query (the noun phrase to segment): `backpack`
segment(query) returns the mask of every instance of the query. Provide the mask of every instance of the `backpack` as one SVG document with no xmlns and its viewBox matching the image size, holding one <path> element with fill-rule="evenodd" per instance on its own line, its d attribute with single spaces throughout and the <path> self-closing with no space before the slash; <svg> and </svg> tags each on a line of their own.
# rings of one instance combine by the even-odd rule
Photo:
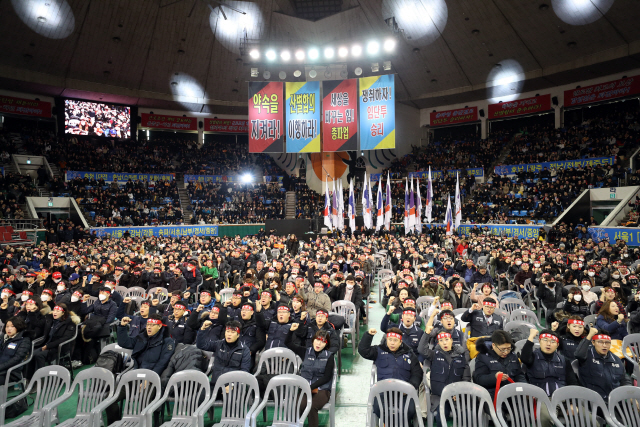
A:
<svg viewBox="0 0 640 427">
<path fill-rule="evenodd" d="M 111 350 L 109 350 L 99 355 L 94 366 L 104 368 L 113 373 L 114 375 L 119 373 L 123 371 L 124 365 L 124 359 L 122 354 Z"/>
<path fill-rule="evenodd" d="M 10 406 L 6 408 L 5 419 L 9 419 L 17 417 L 27 411 L 29 405 L 27 401 L 27 397 L 19 400 Z"/>
</svg>

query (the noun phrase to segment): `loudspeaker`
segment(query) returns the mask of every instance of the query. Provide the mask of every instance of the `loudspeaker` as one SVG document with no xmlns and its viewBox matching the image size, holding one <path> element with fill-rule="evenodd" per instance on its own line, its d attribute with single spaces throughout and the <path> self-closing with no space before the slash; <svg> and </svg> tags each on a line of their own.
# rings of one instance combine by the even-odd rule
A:
<svg viewBox="0 0 640 427">
<path fill-rule="evenodd" d="M 558 104 L 558 99 L 555 95 L 553 98 L 552 96 L 552 104 L 555 106 L 559 105 Z"/>
<path fill-rule="evenodd" d="M 480 109 L 479 112 L 480 117 L 484 117 L 485 115 L 484 110 L 482 109 Z"/>
<path fill-rule="evenodd" d="M 203 125 L 203 121 L 199 121 L 198 124 L 199 129 L 202 129 L 204 124 Z"/>
</svg>

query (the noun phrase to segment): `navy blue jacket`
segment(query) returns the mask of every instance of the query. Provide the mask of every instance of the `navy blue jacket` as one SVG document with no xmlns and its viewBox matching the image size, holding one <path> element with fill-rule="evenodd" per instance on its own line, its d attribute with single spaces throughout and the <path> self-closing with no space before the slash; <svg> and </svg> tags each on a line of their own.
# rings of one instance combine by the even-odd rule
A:
<svg viewBox="0 0 640 427">
<path fill-rule="evenodd" d="M 209 341 L 205 338 L 204 331 L 198 331 L 197 340 L 197 347 L 202 350 L 214 352 L 214 362 L 211 380 L 211 384 L 215 384 L 219 376 L 225 373 L 233 371 L 240 371 L 249 372 L 251 368 L 251 356 L 249 348 L 241 344 L 239 340 L 231 344 L 227 343 L 225 339 L 218 340 L 213 342 Z"/>
<path fill-rule="evenodd" d="M 129 336 L 126 326 L 117 326 L 118 345 L 122 347 L 133 350 L 132 357 L 135 363 L 134 369 L 147 369 L 155 371 L 160 376 L 168 364 L 175 350 L 175 342 L 172 338 L 164 336 L 165 331 L 164 327 L 152 337 L 148 337 L 146 330 L 139 334 L 134 338 Z"/>
<path fill-rule="evenodd" d="M 614 389 L 620 386 L 628 385 L 632 385 L 630 378 L 626 376 L 624 364 L 618 357 L 609 351 L 605 357 L 597 353 L 591 342 L 585 339 L 578 346 L 575 352 L 575 356 L 579 363 L 579 377 L 582 385 L 600 394 L 605 401 L 608 401 L 609 393 Z"/>
<path fill-rule="evenodd" d="M 491 324 L 487 324 L 483 310 L 475 310 L 471 312 L 468 310 L 462 314 L 461 319 L 464 322 L 468 322 L 471 329 L 471 337 L 476 337 L 489 336 L 496 330 L 503 330 L 503 321 L 502 317 L 494 312 Z"/>
<path fill-rule="evenodd" d="M 421 339 L 425 332 L 415 323 L 409 328 L 405 327 L 401 320 L 399 324 L 389 323 L 389 315 L 386 313 L 381 322 L 381 331 L 386 333 L 388 329 L 394 327 L 399 328 L 403 332 L 403 336 L 402 341 L 410 347 L 415 354 L 419 356 L 420 363 L 424 360 L 418 351 L 418 347 Z"/>
<path fill-rule="evenodd" d="M 6 375 L 6 371 L 12 367 L 26 360 L 29 356 L 32 346 L 32 342 L 30 338 L 24 335 L 25 331 L 23 331 L 16 334 L 14 337 L 7 340 L 0 338 L 0 380 L 3 385 Z M 19 369 L 13 371 L 11 376 L 13 381 L 19 380 L 21 370 Z"/>
<path fill-rule="evenodd" d="M 373 360 L 377 368 L 377 381 L 387 379 L 399 379 L 410 383 L 417 390 L 423 378 L 423 372 L 418 358 L 406 344 L 402 343 L 399 349 L 395 352 L 391 352 L 386 344 L 376 345 L 371 345 L 373 336 L 366 331 L 361 339 L 358 347 L 358 351 L 362 357 L 369 360 Z"/>
<path fill-rule="evenodd" d="M 82 306 L 82 315 L 92 314 L 106 318 L 105 324 L 107 325 L 113 322 L 116 318 L 117 306 L 116 302 L 115 302 L 110 299 L 103 303 L 102 301 L 98 300 L 94 302 L 94 304 L 87 306 L 86 305 Z"/>
<path fill-rule="evenodd" d="M 426 351 L 425 360 L 425 364 L 429 366 L 430 372 L 430 381 L 431 387 L 430 394 L 440 396 L 445 386 L 455 382 L 466 381 L 470 381 L 469 354 L 465 347 L 454 345 L 451 351 L 446 352 L 437 344 L 434 349 Z"/>
<path fill-rule="evenodd" d="M 505 358 L 499 357 L 491 347 L 491 341 L 487 338 L 481 338 L 476 341 L 476 348 L 479 353 L 476 359 L 476 363 L 473 378 L 474 382 L 486 388 L 491 396 L 495 396 L 496 374 L 500 372 L 506 373 L 510 378 L 516 382 L 527 382 L 523 371 L 517 356 L 513 351 Z M 508 380 L 503 380 L 500 386 L 504 386 L 508 384 Z"/>
</svg>

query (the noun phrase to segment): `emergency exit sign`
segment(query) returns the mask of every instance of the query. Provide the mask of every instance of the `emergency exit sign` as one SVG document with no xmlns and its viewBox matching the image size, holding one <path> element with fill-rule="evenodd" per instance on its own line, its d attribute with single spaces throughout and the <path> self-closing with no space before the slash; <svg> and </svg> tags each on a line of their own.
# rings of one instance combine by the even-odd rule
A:
<svg viewBox="0 0 640 427">
<path fill-rule="evenodd" d="M 610 199 L 615 199 L 616 197 L 616 193 L 610 193 Z"/>
</svg>

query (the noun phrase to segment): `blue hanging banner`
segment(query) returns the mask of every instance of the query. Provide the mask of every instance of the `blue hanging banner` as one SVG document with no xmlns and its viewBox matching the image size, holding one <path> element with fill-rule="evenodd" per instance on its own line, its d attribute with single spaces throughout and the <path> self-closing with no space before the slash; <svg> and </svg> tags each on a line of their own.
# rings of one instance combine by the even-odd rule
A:
<svg viewBox="0 0 640 427">
<path fill-rule="evenodd" d="M 91 232 L 96 231 L 96 236 L 103 238 L 107 237 L 116 238 L 122 238 L 127 230 L 132 237 L 171 237 L 194 236 L 218 236 L 218 226 L 214 225 L 208 225 L 206 226 L 169 226 L 147 227 L 110 227 L 92 228 Z"/>
<path fill-rule="evenodd" d="M 605 165 L 614 165 L 615 157 L 611 157 L 589 158 L 563 161 L 547 162 L 527 164 L 511 165 L 505 165 L 497 166 L 493 169 L 497 175 L 510 175 L 525 171 L 530 172 L 540 172 L 545 168 L 549 170 L 550 168 L 559 169 L 563 169 L 575 167 L 579 167 Z"/>
<path fill-rule="evenodd" d="M 102 179 L 107 182 L 126 182 L 130 180 L 135 181 L 172 181 L 174 178 L 173 174 L 154 174 L 132 173 L 102 172 L 76 171 L 66 171 L 66 179 L 71 180 L 77 178 L 86 178 L 96 180 L 100 180 Z"/>
<path fill-rule="evenodd" d="M 640 246 L 640 228 L 616 227 L 589 227 L 588 232 L 596 243 L 603 241 L 607 241 L 611 244 L 615 244 L 618 240 L 622 240 L 629 246 Z"/>
</svg>

